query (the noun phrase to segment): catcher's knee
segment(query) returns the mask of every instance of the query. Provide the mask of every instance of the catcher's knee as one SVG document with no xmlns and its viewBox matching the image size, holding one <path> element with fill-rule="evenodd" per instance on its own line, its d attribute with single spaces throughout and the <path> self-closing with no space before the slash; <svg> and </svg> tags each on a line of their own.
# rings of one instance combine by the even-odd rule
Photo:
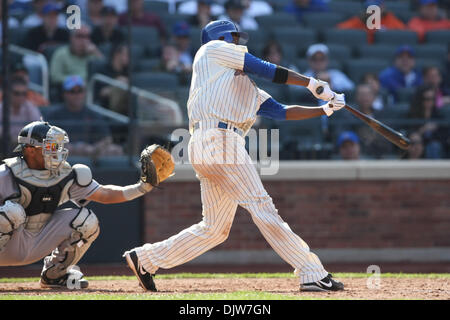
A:
<svg viewBox="0 0 450 320">
<path fill-rule="evenodd" d="M 71 227 L 80 235 L 80 239 L 84 242 L 93 242 L 97 237 L 100 231 L 99 222 L 95 214 L 90 210 L 86 208 L 81 208 L 76 216 L 71 223 Z"/>
<path fill-rule="evenodd" d="M 14 231 L 18 228 L 24 223 L 26 218 L 26 214 L 22 206 L 20 204 L 7 200 L 4 205 L 0 206 L 0 252 L 10 239 Z"/>
</svg>

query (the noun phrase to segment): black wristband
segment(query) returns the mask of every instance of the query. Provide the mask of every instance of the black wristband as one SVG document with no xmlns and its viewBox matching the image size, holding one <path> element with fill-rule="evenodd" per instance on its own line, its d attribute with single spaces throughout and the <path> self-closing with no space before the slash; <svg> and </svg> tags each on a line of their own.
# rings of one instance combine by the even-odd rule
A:
<svg viewBox="0 0 450 320">
<path fill-rule="evenodd" d="M 284 84 L 287 82 L 288 76 L 288 69 L 285 68 L 281 66 L 277 66 L 274 77 L 273 82 L 275 83 Z"/>
</svg>

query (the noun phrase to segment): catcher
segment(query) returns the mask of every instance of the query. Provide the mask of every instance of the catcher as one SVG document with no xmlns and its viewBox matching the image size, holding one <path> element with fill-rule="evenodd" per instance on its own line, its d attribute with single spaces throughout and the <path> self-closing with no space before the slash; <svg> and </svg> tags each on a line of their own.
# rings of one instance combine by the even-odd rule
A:
<svg viewBox="0 0 450 320">
<path fill-rule="evenodd" d="M 63 146 L 69 142 L 67 132 L 44 121 L 36 121 L 25 126 L 20 132 L 18 138 L 18 145 L 14 151 L 21 152 L 20 156 L 3 160 L 0 170 L 0 266 L 14 266 L 30 264 L 44 258 L 44 265 L 41 273 L 40 286 L 46 288 L 66 288 L 71 280 L 76 279 L 80 288 L 88 288 L 88 282 L 78 268 L 72 268 L 82 257 L 99 234 L 99 222 L 94 213 L 85 206 L 91 201 L 107 204 L 130 201 L 143 195 L 173 174 L 174 164 L 170 153 L 159 145 L 148 146 L 141 154 L 141 178 L 138 183 L 124 187 L 113 185 L 102 185 L 93 179 L 90 168 L 81 164 L 70 165 L 67 161 L 68 150 Z M 77 206 L 71 209 L 57 209 L 70 200 Z"/>
</svg>

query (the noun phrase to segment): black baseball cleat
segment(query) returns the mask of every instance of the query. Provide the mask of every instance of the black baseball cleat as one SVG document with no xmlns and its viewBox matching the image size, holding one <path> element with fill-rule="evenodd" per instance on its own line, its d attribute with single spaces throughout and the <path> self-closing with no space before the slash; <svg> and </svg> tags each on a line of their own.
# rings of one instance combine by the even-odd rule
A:
<svg viewBox="0 0 450 320">
<path fill-rule="evenodd" d="M 75 269 L 67 270 L 67 273 L 61 277 L 55 279 L 51 279 L 46 276 L 46 272 L 42 272 L 40 280 L 40 286 L 43 288 L 49 288 L 70 289 L 70 290 L 77 289 L 84 289 L 88 288 L 89 284 L 87 280 L 83 278 L 83 274 L 79 271 Z"/>
<path fill-rule="evenodd" d="M 318 281 L 309 283 L 301 284 L 300 286 L 300 290 L 303 291 L 337 291 L 344 290 L 344 285 L 340 282 L 333 279 L 331 274 L 328 274 L 326 277 Z"/>
<path fill-rule="evenodd" d="M 137 255 L 135 251 L 128 251 L 123 254 L 126 259 L 128 265 L 132 270 L 138 279 L 141 287 L 146 290 L 156 292 L 157 290 L 156 286 L 153 280 L 154 274 L 151 274 L 145 270 L 139 262 Z"/>
</svg>

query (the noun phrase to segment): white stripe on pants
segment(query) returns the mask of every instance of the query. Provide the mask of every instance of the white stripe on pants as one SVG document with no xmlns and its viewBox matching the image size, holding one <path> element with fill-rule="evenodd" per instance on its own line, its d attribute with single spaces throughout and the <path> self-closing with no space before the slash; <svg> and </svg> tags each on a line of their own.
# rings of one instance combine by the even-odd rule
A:
<svg viewBox="0 0 450 320">
<path fill-rule="evenodd" d="M 248 210 L 254 222 L 273 249 L 287 262 L 294 268 L 302 283 L 314 282 L 325 277 L 327 273 L 316 255 L 310 251 L 308 245 L 298 236 L 289 227 L 278 214 L 271 198 L 263 187 L 261 180 L 245 148 L 245 140 L 231 130 L 211 129 L 209 130 L 196 130 L 189 144 L 189 157 L 201 185 L 201 197 L 203 206 L 202 221 L 161 242 L 145 245 L 136 249 L 137 254 L 144 268 L 149 272 L 154 273 L 160 267 L 165 269 L 186 263 L 226 240 L 228 236 L 238 204 Z"/>
</svg>

